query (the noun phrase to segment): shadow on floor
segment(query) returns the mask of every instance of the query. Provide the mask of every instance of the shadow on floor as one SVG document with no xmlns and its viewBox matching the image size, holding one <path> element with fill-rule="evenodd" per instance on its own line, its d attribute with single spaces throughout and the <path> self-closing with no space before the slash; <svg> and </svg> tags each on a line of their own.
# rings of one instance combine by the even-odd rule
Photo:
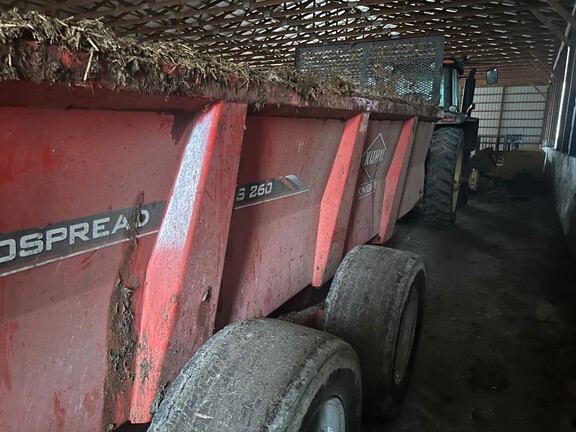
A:
<svg viewBox="0 0 576 432">
<path fill-rule="evenodd" d="M 397 420 L 386 423 L 364 421 L 363 432 L 420 432 L 514 431 L 563 432 L 576 431 L 576 289 L 574 260 L 567 247 L 550 199 L 544 196 L 536 196 L 526 200 L 517 200 L 502 187 L 488 194 L 474 195 L 460 213 L 455 227 L 439 230 L 424 226 L 418 208 L 397 224 L 396 234 L 388 246 L 418 253 L 424 257 L 428 280 L 424 329 L 412 386 L 402 413 Z"/>
</svg>

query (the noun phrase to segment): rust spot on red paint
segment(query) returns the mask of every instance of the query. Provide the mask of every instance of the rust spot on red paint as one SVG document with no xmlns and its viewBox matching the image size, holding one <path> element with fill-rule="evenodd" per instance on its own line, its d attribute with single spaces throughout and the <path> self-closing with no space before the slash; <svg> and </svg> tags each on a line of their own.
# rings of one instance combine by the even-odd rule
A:
<svg viewBox="0 0 576 432">
<path fill-rule="evenodd" d="M 18 328 L 18 323 L 14 321 L 3 324 L 0 328 L 0 382 L 8 391 L 12 391 L 11 366 L 11 361 L 14 356 L 14 335 Z"/>
<path fill-rule="evenodd" d="M 66 419 L 66 410 L 60 399 L 61 395 L 57 391 L 54 395 L 54 413 L 56 420 L 56 430 L 61 432 L 64 428 Z"/>
</svg>

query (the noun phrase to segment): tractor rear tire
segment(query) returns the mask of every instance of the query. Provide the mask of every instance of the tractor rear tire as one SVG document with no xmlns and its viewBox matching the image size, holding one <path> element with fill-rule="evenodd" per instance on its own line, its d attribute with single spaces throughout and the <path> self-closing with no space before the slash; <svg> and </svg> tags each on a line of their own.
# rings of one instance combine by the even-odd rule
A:
<svg viewBox="0 0 576 432">
<path fill-rule="evenodd" d="M 361 381 L 358 360 L 354 350 L 344 341 L 326 333 L 283 321 L 268 319 L 252 319 L 235 323 L 223 329 L 208 341 L 190 360 L 171 386 L 153 419 L 149 432 L 230 432 L 241 431 L 308 432 L 322 430 L 338 432 L 354 432 L 360 430 L 361 412 Z"/>
<path fill-rule="evenodd" d="M 425 223 L 432 226 L 448 226 L 454 224 L 456 220 L 458 204 L 458 199 L 460 192 L 460 178 L 463 160 L 463 145 L 464 133 L 461 128 L 453 127 L 443 127 L 434 131 L 426 161 L 426 169 L 423 202 L 422 204 Z"/>
<path fill-rule="evenodd" d="M 365 414 L 377 418 L 392 418 L 396 416 L 406 395 L 413 370 L 421 330 L 424 301 L 425 275 L 423 262 L 419 256 L 407 252 L 376 246 L 366 245 L 351 249 L 338 268 L 326 300 L 323 329 L 341 338 L 352 345 L 360 359 Z"/>
</svg>

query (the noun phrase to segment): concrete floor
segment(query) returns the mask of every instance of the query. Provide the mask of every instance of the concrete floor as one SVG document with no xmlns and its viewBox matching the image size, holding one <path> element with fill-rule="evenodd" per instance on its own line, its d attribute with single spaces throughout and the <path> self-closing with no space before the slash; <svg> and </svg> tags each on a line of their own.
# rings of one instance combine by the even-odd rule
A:
<svg viewBox="0 0 576 432">
<path fill-rule="evenodd" d="M 528 201 L 516 200 L 503 188 L 490 193 L 474 195 L 460 213 L 456 226 L 442 231 L 423 226 L 420 212 L 416 210 L 401 221 L 389 246 L 419 253 L 425 258 L 428 279 L 424 328 L 411 389 L 400 418 L 387 424 L 364 421 L 363 432 L 419 432 L 482 431 L 563 432 L 576 431 L 576 264 L 566 248 L 551 201 L 544 197 L 533 197 Z"/>
</svg>

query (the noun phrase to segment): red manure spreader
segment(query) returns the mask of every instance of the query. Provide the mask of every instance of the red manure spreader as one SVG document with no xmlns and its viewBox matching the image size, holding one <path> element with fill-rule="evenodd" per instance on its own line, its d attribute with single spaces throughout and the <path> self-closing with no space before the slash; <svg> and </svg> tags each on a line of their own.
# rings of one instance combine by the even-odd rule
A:
<svg viewBox="0 0 576 432">
<path fill-rule="evenodd" d="M 30 31 L 24 22 L 18 32 L 0 38 L 0 411 L 1 432 L 70 432 L 107 431 L 150 422 L 149 431 L 357 431 L 362 412 L 381 417 L 394 416 L 406 392 L 422 322 L 425 276 L 421 257 L 381 246 L 392 236 L 396 220 L 412 209 L 423 196 L 425 158 L 435 123 L 442 115 L 434 104 L 338 94 L 328 89 L 308 98 L 297 85 L 225 71 L 164 63 L 144 57 L 131 55 L 79 28 L 75 47 L 44 29 Z M 50 24 L 63 35 L 73 34 L 73 23 Z"/>
</svg>

